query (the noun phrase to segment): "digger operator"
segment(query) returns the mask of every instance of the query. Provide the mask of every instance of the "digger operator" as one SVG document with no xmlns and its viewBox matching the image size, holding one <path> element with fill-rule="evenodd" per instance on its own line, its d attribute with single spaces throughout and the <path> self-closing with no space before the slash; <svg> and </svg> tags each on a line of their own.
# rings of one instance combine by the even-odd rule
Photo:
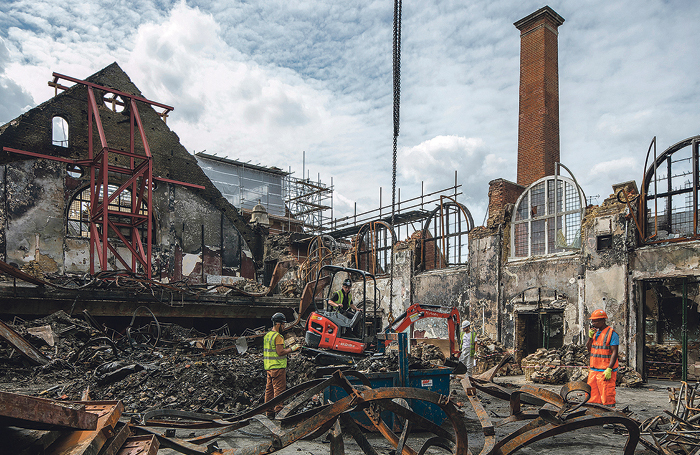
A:
<svg viewBox="0 0 700 455">
<path fill-rule="evenodd" d="M 352 283 L 350 279 L 345 279 L 340 290 L 336 291 L 327 302 L 329 306 L 333 307 L 342 314 L 347 317 L 353 317 L 349 312 L 350 308 L 355 311 L 363 311 L 354 305 L 350 291 Z"/>
</svg>

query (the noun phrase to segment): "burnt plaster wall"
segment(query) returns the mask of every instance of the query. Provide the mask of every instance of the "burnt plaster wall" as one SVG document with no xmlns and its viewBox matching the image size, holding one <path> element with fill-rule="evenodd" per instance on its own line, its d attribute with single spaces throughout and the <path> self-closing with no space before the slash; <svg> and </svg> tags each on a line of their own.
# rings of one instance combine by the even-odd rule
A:
<svg viewBox="0 0 700 455">
<path fill-rule="evenodd" d="M 180 215 L 186 221 L 207 225 L 205 237 L 221 236 L 221 213 L 230 232 L 232 227 L 241 234 L 257 265 L 262 267 L 262 239 L 254 233 L 237 211 L 221 194 L 198 166 L 194 157 L 180 144 L 178 136 L 170 130 L 155 110 L 145 103 L 137 102 L 138 111 L 145 127 L 145 131 L 153 159 L 154 176 L 203 186 L 204 190 L 182 187 L 177 192 L 183 196 L 172 210 L 187 209 L 200 205 L 199 209 Z M 88 159 L 87 88 L 83 85 L 75 85 L 17 118 L 0 127 L 0 147 L 9 147 L 31 152 L 73 159 Z M 13 208 L 14 188 L 5 184 L 5 211 L 6 209 L 3 237 L 5 241 L 3 253 L 7 259 L 18 256 L 18 248 L 34 248 L 37 242 L 26 239 L 35 236 L 31 226 L 42 227 L 41 217 L 25 214 L 23 224 L 14 223 L 20 208 Z M 100 116 L 109 148 L 129 151 L 129 107 L 120 113 L 108 109 L 101 101 L 105 93 L 95 90 Z M 90 82 L 140 96 L 140 92 L 118 65 L 114 63 L 88 78 Z M 65 222 L 63 213 L 55 220 L 43 220 L 42 237 L 56 244 L 42 246 L 52 251 L 52 260 L 63 263 L 57 253 L 64 245 Z M 18 163 L 26 162 L 29 170 L 38 161 L 25 156 L 0 151 L 0 164 L 8 165 L 4 181 L 16 182 L 9 169 L 23 169 Z M 69 129 L 69 147 L 52 146 L 52 118 L 58 115 L 67 121 Z M 192 251 L 190 246 L 197 242 L 201 251 L 201 227 L 196 235 L 187 233 L 176 241 L 184 251 Z M 66 165 L 45 160 L 52 165 L 46 168 L 43 164 L 37 169 L 53 169 L 54 186 L 66 181 L 58 170 Z M 46 177 L 29 175 L 27 188 L 21 191 L 39 191 L 35 187 L 48 184 Z M 172 235 L 171 222 L 177 225 L 177 219 L 164 221 L 159 213 L 155 213 L 156 222 L 167 225 L 168 234 L 156 238 L 168 242 L 168 235 Z M 93 126 L 93 146 L 96 151 L 101 150 L 97 128 Z M 112 154 L 111 163 L 125 165 L 125 157 Z M 78 266 L 84 262 L 84 257 L 70 257 L 71 266 Z M 135 149 L 137 153 L 143 153 L 144 148 L 137 133 Z M 172 243 L 167 243 L 169 262 L 173 260 Z M 81 247 L 80 242 L 65 241 L 66 245 Z M 57 199 L 61 187 L 57 186 L 53 189 Z M 54 206 L 64 208 L 65 199 Z M 154 194 L 154 204 L 159 199 Z M 221 245 L 220 240 L 211 245 Z M 154 241 L 155 250 L 159 249 Z"/>
<path fill-rule="evenodd" d="M 635 250 L 631 256 L 631 271 L 633 280 L 640 280 L 652 278 L 672 278 L 688 276 L 700 276 L 700 241 L 691 241 L 690 242 L 648 245 Z"/>
<path fill-rule="evenodd" d="M 6 247 L 4 252 L 5 260 L 10 263 L 14 263 L 22 267 L 33 261 L 44 273 L 63 272 L 63 252 L 65 232 L 65 222 L 64 218 L 65 206 L 63 184 L 65 172 L 64 166 L 58 163 L 42 160 L 30 160 L 3 166 L 3 178 L 2 207 L 4 222 L 1 228 Z"/>
<path fill-rule="evenodd" d="M 503 265 L 502 283 L 504 298 L 504 316 L 502 320 L 502 334 L 501 341 L 508 347 L 514 347 L 515 327 L 515 321 L 519 296 L 529 288 L 539 288 L 556 291 L 559 296 L 559 300 L 565 302 L 555 305 L 556 309 L 562 309 L 564 318 L 564 343 L 570 343 L 579 337 L 578 312 L 578 278 L 580 259 L 579 254 L 568 254 L 564 256 L 549 257 L 545 259 L 537 259 L 510 261 Z M 549 304 L 545 303 L 544 308 Z"/>
<path fill-rule="evenodd" d="M 628 207 L 609 197 L 601 206 L 589 210 L 582 224 L 582 261 L 585 279 L 584 284 L 582 316 L 586 327 L 591 313 L 598 308 L 604 310 L 608 316 L 607 323 L 613 327 L 620 337 L 620 358 L 632 366 L 636 364 L 635 354 L 637 345 L 637 311 L 629 272 L 630 256 L 636 245 L 636 234 L 634 222 L 628 216 Z M 600 239 L 609 237 L 609 243 L 602 245 Z"/>
<path fill-rule="evenodd" d="M 473 311 L 468 306 L 469 301 L 468 297 L 469 289 L 468 268 L 463 266 L 419 273 L 413 277 L 413 302 L 428 305 L 437 305 L 458 308 L 463 319 L 473 317 Z M 415 324 L 415 329 L 426 330 L 429 335 L 444 338 L 448 337 L 446 321 L 431 318 L 422 320 Z"/>
<path fill-rule="evenodd" d="M 502 264 L 501 259 L 503 238 L 501 234 L 477 228 L 469 236 L 469 272 L 468 301 L 464 303 L 460 309 L 463 318 L 469 318 L 477 331 L 499 341 L 503 335 L 502 316 L 502 289 L 499 281 L 502 274 Z"/>
</svg>

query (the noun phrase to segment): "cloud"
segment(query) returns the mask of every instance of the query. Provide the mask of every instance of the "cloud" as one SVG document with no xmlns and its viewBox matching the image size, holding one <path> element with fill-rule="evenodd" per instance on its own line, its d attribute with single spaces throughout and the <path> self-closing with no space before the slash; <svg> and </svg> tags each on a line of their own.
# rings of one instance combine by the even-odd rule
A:
<svg viewBox="0 0 700 455">
<path fill-rule="evenodd" d="M 0 37 L 7 47 L 0 73 L 1 114 L 9 120 L 26 109 L 29 94 L 36 105 L 54 93 L 46 84 L 52 71 L 83 78 L 116 60 L 148 98 L 176 107 L 168 121 L 189 151 L 202 150 L 265 165 L 273 165 L 333 184 L 337 195 L 335 216 L 365 211 L 378 207 L 380 187 L 386 205 L 392 183 L 392 4 L 377 0 L 319 1 L 293 2 L 277 0 L 243 2 L 187 0 L 103 2 L 22 0 L 0 3 Z M 700 18 L 700 3 L 687 1 L 679 3 L 589 0 L 577 4 L 555 0 L 549 5 L 567 20 L 559 29 L 559 70 L 561 158 L 589 194 L 608 194 L 611 183 L 639 178 L 649 140 L 657 135 L 660 149 L 697 133 L 700 86 L 695 66 L 700 56 L 700 48 L 690 39 Z M 397 184 L 403 199 L 419 196 L 421 180 L 430 188 L 452 186 L 456 169 L 465 204 L 474 212 L 486 207 L 488 181 L 496 177 L 516 181 L 520 36 L 512 23 L 543 6 L 536 0 L 456 2 L 427 1 L 403 4 L 401 72 L 401 124 Z"/>
<path fill-rule="evenodd" d="M 4 40 L 0 37 L 0 100 L 3 100 L 0 104 L 0 125 L 4 124 L 16 117 L 18 113 L 21 113 L 31 108 L 33 103 L 31 95 L 24 90 L 20 85 L 5 74 L 5 69 L 9 59 L 9 54 Z"/>
</svg>

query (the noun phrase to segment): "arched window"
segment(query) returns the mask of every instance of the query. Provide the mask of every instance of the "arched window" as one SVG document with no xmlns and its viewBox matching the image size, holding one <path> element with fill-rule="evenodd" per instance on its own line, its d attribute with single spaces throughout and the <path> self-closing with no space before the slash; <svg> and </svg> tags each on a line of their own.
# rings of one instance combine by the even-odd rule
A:
<svg viewBox="0 0 700 455">
<path fill-rule="evenodd" d="M 67 121 L 61 117 L 55 116 L 52 120 L 52 145 L 56 146 L 65 147 L 69 147 L 69 129 Z"/>
<path fill-rule="evenodd" d="M 75 195 L 69 206 L 67 217 L 67 236 L 90 238 L 90 188 L 86 187 Z M 124 190 L 115 198 L 109 203 L 109 211 L 126 212 L 132 212 L 132 199 L 130 191 Z M 131 229 L 128 224 L 129 222 L 129 217 L 125 217 L 121 221 L 118 216 L 116 219 L 112 218 L 116 225 L 121 226 L 120 231 L 127 239 L 131 240 Z M 147 207 L 143 201 L 138 212 L 141 215 L 147 215 Z M 118 188 L 116 185 L 109 185 L 108 188 L 109 195 L 113 194 Z M 139 228 L 139 232 L 142 239 L 146 240 L 146 229 Z M 109 238 L 117 238 L 116 234 L 110 230 L 108 234 Z M 97 199 L 102 202 L 102 191 Z"/>
<path fill-rule="evenodd" d="M 355 253 L 354 255 L 355 265 L 358 269 L 367 271 L 375 275 L 381 275 L 389 273 L 393 246 L 396 241 L 396 236 L 391 224 L 381 221 L 376 221 L 365 224 L 361 227 L 355 239 Z"/>
<path fill-rule="evenodd" d="M 699 238 L 700 230 L 698 225 L 699 213 L 700 169 L 699 160 L 700 136 L 695 136 L 671 146 L 656 159 L 645 172 L 644 187 L 642 191 L 644 198 L 644 242 L 666 241 L 683 238 Z M 651 144 L 655 147 L 655 141 Z"/>
<path fill-rule="evenodd" d="M 511 230 L 511 258 L 517 258 L 551 254 L 561 252 L 568 249 L 580 249 L 580 232 L 583 209 L 582 201 L 583 197 L 574 182 L 566 177 L 558 176 L 549 176 L 541 179 L 529 186 L 516 202 Z"/>
<path fill-rule="evenodd" d="M 425 271 L 467 264 L 469 255 L 468 240 L 468 234 L 474 226 L 472 215 L 464 205 L 453 201 L 442 202 L 429 214 L 419 235 L 420 243 L 419 259 L 416 264 L 418 269 Z"/>
</svg>

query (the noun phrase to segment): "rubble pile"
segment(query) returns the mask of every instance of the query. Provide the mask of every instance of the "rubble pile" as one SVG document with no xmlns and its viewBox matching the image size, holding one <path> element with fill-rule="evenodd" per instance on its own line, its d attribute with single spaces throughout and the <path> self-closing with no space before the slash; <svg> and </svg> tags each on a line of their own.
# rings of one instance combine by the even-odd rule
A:
<svg viewBox="0 0 700 455">
<path fill-rule="evenodd" d="M 476 362 L 474 370 L 474 374 L 480 374 L 498 365 L 505 355 L 509 355 L 509 353 L 501 343 L 493 340 L 486 335 L 479 335 L 475 354 Z M 515 362 L 509 362 L 502 366 L 496 374 L 496 376 L 504 376 L 519 375 L 524 374 L 522 370 Z"/>
<path fill-rule="evenodd" d="M 681 378 L 682 374 L 682 354 L 681 347 L 677 345 L 672 346 L 664 345 L 645 345 L 646 353 L 646 357 L 647 375 L 650 377 L 676 380 Z"/>
<path fill-rule="evenodd" d="M 389 349 L 384 356 L 374 356 L 363 359 L 357 363 L 355 369 L 362 372 L 389 372 L 398 371 L 399 365 L 398 350 Z M 420 370 L 431 369 L 441 365 L 434 361 L 440 356 L 429 348 L 420 350 L 420 357 L 416 355 L 416 350 L 414 346 L 414 351 L 408 355 L 408 366 L 410 370 Z M 435 348 L 437 349 L 439 353 L 439 348 Z"/>
<path fill-rule="evenodd" d="M 444 365 L 445 359 L 445 355 L 440 349 L 440 348 L 434 345 L 423 343 L 419 343 L 411 347 L 411 355 L 421 359 L 422 361 L 430 363 L 437 365 Z"/>
<path fill-rule="evenodd" d="M 575 381 L 586 381 L 588 377 L 589 353 L 584 345 L 568 344 L 558 348 L 549 349 L 541 348 L 521 361 L 522 367 L 525 372 L 526 379 L 536 383 L 551 384 L 562 384 Z M 616 385 L 627 387 L 639 387 L 643 381 L 641 375 L 631 368 L 622 366 L 618 369 Z"/>
<path fill-rule="evenodd" d="M 133 347 L 124 336 L 113 343 L 105 342 L 92 343 L 95 339 L 108 340 L 106 336 L 84 321 L 70 317 L 63 311 L 45 318 L 13 324 L 12 328 L 40 350 L 50 360 L 46 365 L 32 366 L 7 343 L 0 341 L 0 390 L 26 390 L 31 395 L 64 400 L 80 400 L 87 391 L 91 400 L 121 400 L 127 412 L 141 412 L 150 408 L 174 408 L 197 412 L 210 411 L 226 413 L 238 413 L 250 406 L 262 403 L 266 379 L 262 361 L 261 336 L 251 338 L 250 345 L 240 353 L 232 337 L 228 337 L 230 346 L 216 351 L 204 349 L 192 336 L 200 334 L 173 324 L 164 325 L 157 346 L 137 343 L 144 338 L 132 338 Z M 290 387 L 313 378 L 317 367 L 299 353 L 289 355 L 287 383 Z M 53 346 L 45 340 L 53 336 Z"/>
<path fill-rule="evenodd" d="M 526 376 L 526 380 L 530 380 L 536 383 L 553 384 L 562 384 L 573 381 L 586 380 L 588 375 L 588 363 L 589 355 L 585 345 L 566 344 L 560 348 L 553 348 L 549 349 L 543 348 L 538 349 L 535 353 L 529 355 L 522 360 L 521 364 Z"/>
</svg>

